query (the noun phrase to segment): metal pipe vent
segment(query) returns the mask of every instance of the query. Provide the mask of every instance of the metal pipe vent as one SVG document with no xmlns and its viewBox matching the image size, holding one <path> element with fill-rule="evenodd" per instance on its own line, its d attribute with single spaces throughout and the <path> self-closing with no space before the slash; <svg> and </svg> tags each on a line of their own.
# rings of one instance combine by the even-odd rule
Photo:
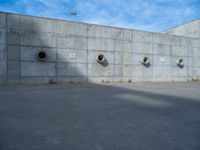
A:
<svg viewBox="0 0 200 150">
<path fill-rule="evenodd" d="M 104 63 L 105 59 L 105 56 L 103 54 L 99 54 L 98 56 L 97 54 L 96 61 L 99 63 Z"/>
<path fill-rule="evenodd" d="M 144 57 L 141 59 L 141 63 L 146 66 L 150 64 L 149 58 L 148 57 Z"/>
<path fill-rule="evenodd" d="M 178 59 L 176 63 L 178 67 L 182 68 L 184 66 L 184 62 L 183 59 Z"/>
</svg>

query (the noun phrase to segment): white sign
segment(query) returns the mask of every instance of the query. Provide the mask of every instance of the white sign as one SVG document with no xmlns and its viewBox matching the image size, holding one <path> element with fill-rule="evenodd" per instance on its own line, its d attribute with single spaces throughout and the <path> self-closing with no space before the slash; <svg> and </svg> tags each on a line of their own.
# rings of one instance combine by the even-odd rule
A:
<svg viewBox="0 0 200 150">
<path fill-rule="evenodd" d="M 165 62 L 165 58 L 163 57 L 161 57 L 160 60 L 161 63 Z"/>
<path fill-rule="evenodd" d="M 76 59 L 76 53 L 69 53 L 69 58 L 72 59 Z"/>
</svg>

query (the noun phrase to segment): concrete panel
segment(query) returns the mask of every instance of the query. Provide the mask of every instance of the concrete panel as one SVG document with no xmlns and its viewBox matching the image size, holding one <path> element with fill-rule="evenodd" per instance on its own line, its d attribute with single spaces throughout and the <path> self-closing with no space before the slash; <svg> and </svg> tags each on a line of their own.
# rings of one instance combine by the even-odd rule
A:
<svg viewBox="0 0 200 150">
<path fill-rule="evenodd" d="M 196 48 L 200 48 L 200 39 L 192 39 L 192 46 Z"/>
<path fill-rule="evenodd" d="M 0 60 L 4 60 L 5 58 L 5 45 L 1 45 L 0 43 Z"/>
<path fill-rule="evenodd" d="M 170 66 L 171 64 L 171 57 L 169 56 L 158 55 L 154 55 L 153 58 L 153 65 L 156 66 Z"/>
<path fill-rule="evenodd" d="M 47 32 L 56 33 L 57 30 L 56 25 L 56 20 L 49 19 L 39 18 L 33 18 L 32 21 L 32 28 L 31 27 L 31 25 L 29 29 L 32 29 L 37 30 L 35 31 Z"/>
<path fill-rule="evenodd" d="M 144 66 L 139 65 L 135 65 L 134 67 L 133 65 L 133 69 L 132 72 L 133 70 L 132 76 L 133 74 L 133 78 L 143 78 L 145 81 L 145 79 L 152 80 L 153 78 L 153 70 L 152 66 L 148 68 Z"/>
<path fill-rule="evenodd" d="M 194 63 L 194 65 L 193 63 L 194 67 L 200 67 L 200 58 L 195 58 L 193 59 Z"/>
<path fill-rule="evenodd" d="M 73 36 L 64 36 L 61 34 L 57 34 L 57 47 L 60 48 L 67 48 L 82 49 L 87 49 L 87 38 L 83 37 Z"/>
<path fill-rule="evenodd" d="M 186 79 L 188 75 L 188 71 L 187 67 L 185 67 L 182 69 L 178 67 L 174 67 L 176 66 L 172 67 L 171 68 L 171 76 L 174 77 L 186 77 Z"/>
<path fill-rule="evenodd" d="M 132 47 L 132 52 L 135 53 L 143 53 L 152 54 L 153 52 L 153 47 L 152 43 L 147 43 L 137 42 L 133 42 Z"/>
<path fill-rule="evenodd" d="M 188 47 L 186 47 L 188 52 L 188 56 L 187 54 L 188 57 L 193 57 L 194 55 L 194 49 L 195 48 L 191 47 L 191 45 Z"/>
<path fill-rule="evenodd" d="M 20 16 L 19 19 L 20 28 L 33 31 L 46 32 L 56 33 L 56 20 L 41 18 L 37 17 L 25 16 Z"/>
<path fill-rule="evenodd" d="M 124 41 L 120 40 L 115 40 L 114 43 L 114 50 L 116 51 L 123 52 L 124 50 Z"/>
<path fill-rule="evenodd" d="M 192 80 L 194 77 L 194 69 L 193 68 L 195 67 L 191 66 L 189 67 L 188 68 L 188 80 Z"/>
<path fill-rule="evenodd" d="M 103 66 L 99 64 L 88 64 L 88 76 L 99 77 L 112 77 L 114 74 L 114 65 L 109 65 L 106 67 Z"/>
<path fill-rule="evenodd" d="M 20 75 L 20 62 L 18 61 L 7 61 L 7 72 L 9 77 L 13 77 L 18 78 Z"/>
<path fill-rule="evenodd" d="M 170 44 L 171 45 L 173 45 L 180 46 L 182 41 L 181 42 L 182 38 L 183 37 L 173 36 L 170 35 L 168 38 L 169 38 Z"/>
<path fill-rule="evenodd" d="M 19 19 L 20 15 L 12 14 L 7 14 L 7 28 L 20 28 L 20 26 Z M 24 17 L 26 16 L 21 16 Z"/>
<path fill-rule="evenodd" d="M 87 73 L 87 64 L 75 63 L 58 63 L 57 66 L 57 73 L 58 77 L 67 76 L 85 76 Z"/>
<path fill-rule="evenodd" d="M 20 46 L 8 45 L 7 50 L 7 60 L 10 61 L 19 61 L 20 59 Z"/>
<path fill-rule="evenodd" d="M 192 44 L 192 39 L 187 38 L 183 37 L 181 39 L 181 46 L 191 46 Z"/>
<path fill-rule="evenodd" d="M 58 77 L 63 76 L 72 76 L 76 73 L 74 73 L 75 71 L 74 64 L 73 63 L 57 63 L 57 76 L 60 76 Z"/>
<path fill-rule="evenodd" d="M 29 16 L 25 16 L 10 14 L 8 14 L 7 17 L 7 27 L 9 28 L 16 29 L 20 29 L 32 31 L 49 32 L 57 33 L 56 32 L 56 20 L 43 18 Z"/>
<path fill-rule="evenodd" d="M 123 65 L 123 77 L 130 77 L 131 79 L 132 75 L 132 71 L 133 73 L 132 68 L 133 68 L 132 65 Z"/>
<path fill-rule="evenodd" d="M 153 38 L 153 42 L 157 44 L 159 44 L 170 45 L 170 41 L 169 37 L 163 34 L 164 35 L 160 34 L 155 34 L 154 32 Z M 179 44 L 180 46 L 181 44 L 181 39 Z"/>
<path fill-rule="evenodd" d="M 81 76 L 85 78 L 87 78 L 87 64 L 86 63 L 82 64 L 84 63 L 74 63 L 74 74 L 75 72 L 74 76 Z"/>
<path fill-rule="evenodd" d="M 191 68 L 194 66 L 194 58 L 192 57 L 188 57 L 188 67 Z M 197 57 L 196 56 L 196 58 L 197 58 Z"/>
<path fill-rule="evenodd" d="M 194 67 L 193 70 L 194 71 L 193 74 L 194 77 L 200 77 L 200 71 L 199 67 Z"/>
<path fill-rule="evenodd" d="M 117 65 L 122 64 L 123 64 L 124 54 L 123 52 L 114 52 L 114 58 L 115 64 L 119 64 Z M 113 54 L 112 53 L 112 55 L 113 55 Z"/>
<path fill-rule="evenodd" d="M 154 44 L 153 46 L 153 50 L 154 54 L 165 55 L 170 55 L 171 51 L 171 47 L 173 46 L 161 44 Z"/>
<path fill-rule="evenodd" d="M 57 52 L 57 62 L 73 62 L 86 63 L 87 61 L 87 51 L 85 50 L 68 49 L 67 49 L 58 49 Z"/>
<path fill-rule="evenodd" d="M 132 46 L 132 42 L 130 41 L 124 41 L 124 52 L 127 53 L 131 53 L 133 48 Z"/>
<path fill-rule="evenodd" d="M 0 28 L 5 28 L 6 26 L 6 14 L 2 13 L 0 13 Z"/>
<path fill-rule="evenodd" d="M 147 43 L 151 43 L 152 42 L 153 34 L 154 33 L 139 31 L 133 30 L 133 41 Z"/>
<path fill-rule="evenodd" d="M 52 33 L 38 32 L 26 30 L 23 30 L 20 36 L 21 38 L 21 44 L 25 46 L 35 46 L 52 47 L 56 47 L 56 33 Z"/>
<path fill-rule="evenodd" d="M 114 40 L 112 39 L 106 39 L 92 38 L 88 38 L 88 49 L 91 50 L 99 50 L 110 51 L 114 51 Z"/>
<path fill-rule="evenodd" d="M 169 79 L 171 75 L 171 71 L 170 66 L 154 66 L 154 69 L 153 74 L 155 78 L 160 77 L 161 79 L 161 77 L 165 79 L 168 78 Z"/>
<path fill-rule="evenodd" d="M 5 44 L 6 42 L 6 30 L 4 29 L 0 29 L 0 44 Z"/>
<path fill-rule="evenodd" d="M 74 36 L 85 36 L 86 38 L 87 34 L 87 25 L 85 24 L 71 22 L 67 21 L 57 20 L 57 33 L 59 33 L 63 35 Z"/>
<path fill-rule="evenodd" d="M 54 63 L 49 63 L 33 62 L 21 62 L 21 73 L 22 77 L 25 76 L 25 77 L 28 76 L 32 77 L 35 76 L 35 77 L 40 76 L 45 76 L 47 77 L 52 76 L 56 76 L 56 64 Z"/>
<path fill-rule="evenodd" d="M 8 29 L 7 32 L 7 43 L 10 44 L 20 45 L 21 43 L 20 42 L 21 38 L 21 34 L 19 29 L 15 29 L 11 28 L 12 29 Z"/>
<path fill-rule="evenodd" d="M 132 63 L 132 58 L 133 56 L 132 55 L 134 54 L 130 53 L 124 53 L 123 56 L 124 54 L 123 63 L 123 64 L 127 65 L 131 65 Z"/>
<path fill-rule="evenodd" d="M 200 48 L 194 48 L 194 57 L 200 57 Z"/>
<path fill-rule="evenodd" d="M 163 34 L 154 33 L 153 36 L 153 42 L 158 44 L 171 45 L 181 46 L 181 41 L 182 37 L 177 37 L 169 35 Z"/>
<path fill-rule="evenodd" d="M 21 61 L 38 61 L 36 57 L 38 51 L 42 50 L 42 51 L 46 52 L 48 59 L 47 58 L 46 62 L 56 62 L 56 49 L 54 48 L 49 48 L 33 47 L 21 47 L 21 53 L 20 58 L 21 56 Z"/>
<path fill-rule="evenodd" d="M 0 60 L 0 76 L 3 76 L 5 75 L 6 69 L 6 62 L 2 60 Z M 0 78 L 1 78 L 2 77 L 0 77 Z"/>
<path fill-rule="evenodd" d="M 188 47 L 182 47 L 176 46 L 172 46 L 172 55 L 175 56 L 188 56 Z"/>
<path fill-rule="evenodd" d="M 114 65 L 114 77 L 121 78 L 122 78 L 123 74 L 123 65 Z"/>
<path fill-rule="evenodd" d="M 89 65 L 91 63 L 97 64 L 96 58 L 99 54 L 103 54 L 105 56 L 105 60 L 106 59 L 108 64 L 114 64 L 114 56 L 113 52 L 99 51 L 88 51 L 88 61 Z"/>
<path fill-rule="evenodd" d="M 133 31 L 128 29 L 124 29 L 124 40 L 131 41 L 133 40 Z"/>
<path fill-rule="evenodd" d="M 122 41 L 123 37 L 123 29 L 117 28 L 106 27 L 102 26 L 88 25 L 88 35 L 89 37 L 104 38 L 119 39 L 121 39 Z"/>
</svg>

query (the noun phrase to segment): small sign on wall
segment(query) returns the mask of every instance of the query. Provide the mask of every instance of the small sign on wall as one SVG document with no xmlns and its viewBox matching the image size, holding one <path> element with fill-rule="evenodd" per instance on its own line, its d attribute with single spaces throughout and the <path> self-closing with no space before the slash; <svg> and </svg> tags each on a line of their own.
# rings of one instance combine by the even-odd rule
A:
<svg viewBox="0 0 200 150">
<path fill-rule="evenodd" d="M 76 53 L 69 53 L 69 59 L 76 59 Z"/>
<path fill-rule="evenodd" d="M 161 63 L 164 63 L 165 62 L 165 58 L 163 57 L 161 57 L 160 60 Z"/>
</svg>

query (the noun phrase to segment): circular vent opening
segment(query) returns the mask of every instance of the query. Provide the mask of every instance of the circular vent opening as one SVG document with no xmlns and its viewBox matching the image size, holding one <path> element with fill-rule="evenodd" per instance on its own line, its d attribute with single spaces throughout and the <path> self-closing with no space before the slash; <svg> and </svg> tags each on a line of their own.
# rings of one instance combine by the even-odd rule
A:
<svg viewBox="0 0 200 150">
<path fill-rule="evenodd" d="M 37 54 L 37 59 L 40 61 L 45 61 L 47 59 L 47 55 L 46 52 L 42 51 L 39 51 Z"/>
<path fill-rule="evenodd" d="M 103 63 L 105 60 L 105 58 L 103 54 L 99 54 L 96 59 L 98 61 L 96 62 Z"/>
<path fill-rule="evenodd" d="M 149 58 L 147 57 L 145 57 L 141 59 L 141 63 L 144 65 L 148 65 L 149 63 Z"/>
<path fill-rule="evenodd" d="M 184 62 L 183 59 L 179 59 L 178 61 L 177 59 L 177 66 L 182 67 L 184 66 Z"/>
</svg>

